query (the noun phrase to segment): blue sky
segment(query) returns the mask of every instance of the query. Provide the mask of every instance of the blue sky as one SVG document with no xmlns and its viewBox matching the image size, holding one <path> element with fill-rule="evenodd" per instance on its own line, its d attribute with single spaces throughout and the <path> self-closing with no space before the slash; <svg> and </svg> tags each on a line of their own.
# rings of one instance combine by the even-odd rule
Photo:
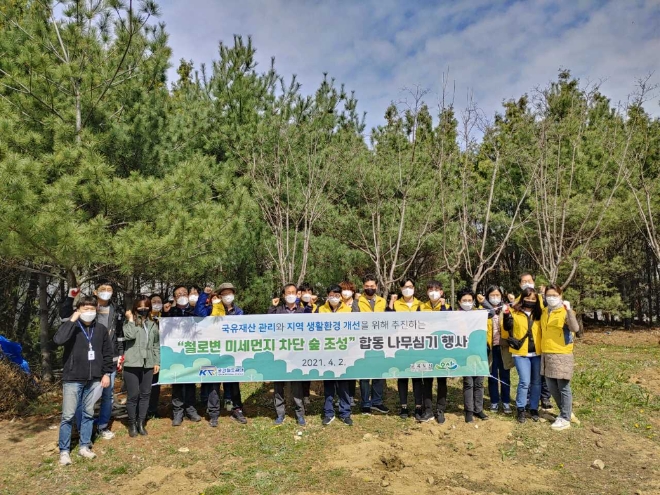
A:
<svg viewBox="0 0 660 495">
<path fill-rule="evenodd" d="M 179 59 L 193 60 L 196 66 L 218 59 L 218 42 L 232 43 L 234 34 L 251 35 L 261 69 L 265 71 L 274 55 L 278 72 L 286 77 L 296 74 L 305 91 L 314 92 L 325 72 L 356 93 L 361 111 L 367 111 L 367 130 L 381 123 L 385 108 L 393 101 L 401 101 L 405 94 L 404 89 L 418 86 L 429 91 L 425 99 L 433 109 L 437 108 L 442 91 L 443 74 L 448 74 L 447 98 L 460 110 L 466 104 L 468 91 L 490 119 L 501 107 L 502 101 L 529 93 L 555 79 L 560 68 L 570 69 L 585 84 L 600 83 L 602 92 L 614 102 L 625 103 L 637 80 L 656 70 L 653 81 L 660 82 L 660 0 L 575 0 L 495 1 L 473 0 L 439 1 L 353 0 L 314 1 L 292 0 L 161 0 L 162 20 L 166 23 L 173 54 L 170 80 L 174 80 Z M 658 93 L 645 106 L 650 113 L 660 117 Z"/>
</svg>

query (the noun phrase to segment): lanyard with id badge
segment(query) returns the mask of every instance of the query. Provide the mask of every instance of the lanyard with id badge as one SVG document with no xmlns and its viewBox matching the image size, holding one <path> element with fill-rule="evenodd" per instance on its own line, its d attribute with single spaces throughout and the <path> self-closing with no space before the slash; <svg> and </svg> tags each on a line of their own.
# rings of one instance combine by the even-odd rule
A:
<svg viewBox="0 0 660 495">
<path fill-rule="evenodd" d="M 88 334 L 84 326 L 78 321 L 79 326 L 88 342 L 88 361 L 93 361 L 95 358 L 95 352 L 92 347 L 92 341 L 94 330 L 94 325 L 90 329 L 90 333 Z"/>
</svg>

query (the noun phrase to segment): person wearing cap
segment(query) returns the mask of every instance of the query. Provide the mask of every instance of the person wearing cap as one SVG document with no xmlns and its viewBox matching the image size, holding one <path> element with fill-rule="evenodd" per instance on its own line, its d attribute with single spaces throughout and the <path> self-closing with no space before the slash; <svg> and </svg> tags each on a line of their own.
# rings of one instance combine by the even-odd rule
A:
<svg viewBox="0 0 660 495">
<path fill-rule="evenodd" d="M 244 315 L 244 311 L 234 304 L 236 288 L 230 283 L 222 283 L 215 292 L 211 294 L 211 316 L 239 316 Z M 225 398 L 231 401 L 232 408 L 231 413 L 231 418 L 242 424 L 246 424 L 247 420 L 243 413 L 243 407 L 240 389 L 240 384 L 237 382 L 225 382 L 224 385 Z M 219 383 L 214 384 L 208 384 L 211 388 L 208 398 L 208 404 L 207 409 L 209 413 L 210 421 L 210 426 L 217 427 L 220 410 Z M 198 306 L 206 303 L 202 300 L 203 294 L 198 301 Z"/>
<path fill-rule="evenodd" d="M 349 393 L 349 383 L 355 380 L 324 380 L 324 418 L 322 423 L 325 427 L 335 420 L 335 413 L 333 401 L 336 393 L 339 398 L 339 413 L 341 422 L 349 426 L 354 425 L 351 416 L 351 407 Z M 316 313 L 349 313 L 353 311 L 351 305 L 346 305 L 342 300 L 342 288 L 338 285 L 332 285 L 327 290 L 327 299 L 325 303 L 317 308 Z"/>
</svg>

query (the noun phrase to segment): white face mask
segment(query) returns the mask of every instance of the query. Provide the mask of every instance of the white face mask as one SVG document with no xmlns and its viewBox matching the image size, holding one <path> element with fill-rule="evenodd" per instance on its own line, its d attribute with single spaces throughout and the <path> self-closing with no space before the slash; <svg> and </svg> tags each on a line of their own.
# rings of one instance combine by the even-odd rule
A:
<svg viewBox="0 0 660 495">
<path fill-rule="evenodd" d="M 474 303 L 472 302 L 461 302 L 460 305 L 461 309 L 465 311 L 469 311 L 473 309 Z"/>
<path fill-rule="evenodd" d="M 434 302 L 439 300 L 441 296 L 441 295 L 440 291 L 432 291 L 428 292 L 429 299 Z"/>
<path fill-rule="evenodd" d="M 222 301 L 219 299 L 215 298 L 213 299 L 212 300 L 212 304 L 215 305 L 220 304 Z"/>
<path fill-rule="evenodd" d="M 488 299 L 490 303 L 493 307 L 496 307 L 500 305 L 502 301 L 502 299 L 497 297 L 489 297 L 489 299 Z"/>
<path fill-rule="evenodd" d="M 189 296 L 189 302 L 194 303 L 196 303 L 199 297 L 198 295 L 194 294 L 193 294 Z"/>
<path fill-rule="evenodd" d="M 304 294 L 301 296 L 301 300 L 304 302 L 310 302 L 312 298 L 312 295 L 310 294 Z"/>
<path fill-rule="evenodd" d="M 286 303 L 290 304 L 294 304 L 296 301 L 297 300 L 297 296 L 294 294 L 289 294 L 291 295 L 286 295 L 285 298 Z"/>
<path fill-rule="evenodd" d="M 557 296 L 550 296 L 546 298 L 546 300 L 547 304 L 550 309 L 555 309 L 561 306 L 562 305 L 562 301 L 561 297 Z"/>
<path fill-rule="evenodd" d="M 186 296 L 179 296 L 176 301 L 177 305 L 181 306 L 185 306 L 188 304 L 189 300 L 190 299 Z"/>
<path fill-rule="evenodd" d="M 225 305 L 229 305 L 233 303 L 234 299 L 234 295 L 233 294 L 229 294 L 229 295 L 222 296 L 222 301 Z"/>
<path fill-rule="evenodd" d="M 405 297 L 409 297 L 413 296 L 414 292 L 414 288 L 412 288 L 406 287 L 402 289 L 402 295 Z"/>
<path fill-rule="evenodd" d="M 347 290 L 343 290 L 341 293 L 343 298 L 346 299 L 350 299 L 353 295 L 353 291 Z"/>
<path fill-rule="evenodd" d="M 531 289 L 535 288 L 535 284 L 533 283 L 525 283 L 521 285 L 521 289 L 524 290 L 528 288 L 532 288 Z"/>
<path fill-rule="evenodd" d="M 85 322 L 87 323 L 91 323 L 96 317 L 96 311 L 85 311 L 80 314 L 80 319 Z"/>
<path fill-rule="evenodd" d="M 163 305 L 161 304 L 154 304 L 152 305 L 152 309 L 154 312 L 158 312 L 162 310 Z"/>
<path fill-rule="evenodd" d="M 329 297 L 328 300 L 329 304 L 334 307 L 335 306 L 336 306 L 341 302 L 341 298 L 339 297 Z"/>
<path fill-rule="evenodd" d="M 101 291 L 103 292 L 99 292 L 98 295 L 99 299 L 103 300 L 104 301 L 109 301 L 111 298 L 113 293 L 110 291 Z"/>
</svg>

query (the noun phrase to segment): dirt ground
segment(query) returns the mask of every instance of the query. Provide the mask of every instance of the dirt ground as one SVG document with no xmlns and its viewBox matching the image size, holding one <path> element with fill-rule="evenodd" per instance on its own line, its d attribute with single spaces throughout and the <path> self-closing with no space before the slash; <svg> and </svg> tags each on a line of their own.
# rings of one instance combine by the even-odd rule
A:
<svg viewBox="0 0 660 495">
<path fill-rule="evenodd" d="M 366 493 L 547 494 L 562 493 L 660 494 L 660 331 L 631 332 L 588 332 L 576 347 L 577 364 L 573 384 L 575 411 L 582 423 L 559 433 L 548 428 L 557 409 L 545 413 L 542 422 L 519 424 L 506 415 L 492 415 L 490 420 L 467 425 L 463 420 L 460 381 L 451 379 L 447 423 L 418 423 L 398 418 L 396 382 L 388 382 L 387 403 L 392 412 L 384 417 L 354 415 L 355 424 L 351 429 L 337 421 L 325 428 L 321 424 L 322 397 L 313 394 L 308 427 L 298 428 L 290 417 L 282 428 L 272 428 L 271 391 L 268 386 L 244 386 L 249 424 L 244 426 L 233 422 L 224 414 L 218 428 L 209 428 L 207 421 L 195 424 L 186 421 L 182 427 L 172 428 L 167 418 L 150 421 L 148 437 L 131 439 L 120 420 L 111 426 L 117 436 L 111 441 L 97 440 L 94 449 L 99 458 L 86 462 L 74 455 L 74 465 L 62 469 L 58 464 L 58 395 L 45 397 L 39 414 L 28 418 L 0 421 L 0 494 L 38 494 L 114 493 L 125 495 L 179 494 L 282 493 L 292 494 Z"/>
</svg>

